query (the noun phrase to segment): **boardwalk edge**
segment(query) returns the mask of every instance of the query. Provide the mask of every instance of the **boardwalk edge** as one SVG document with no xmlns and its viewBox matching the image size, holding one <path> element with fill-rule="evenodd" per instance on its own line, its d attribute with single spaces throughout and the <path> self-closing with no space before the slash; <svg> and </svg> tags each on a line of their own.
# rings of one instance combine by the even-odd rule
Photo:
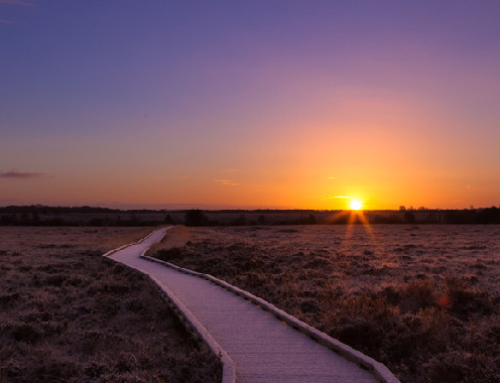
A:
<svg viewBox="0 0 500 383">
<path fill-rule="evenodd" d="M 104 257 L 108 257 L 115 253 L 131 246 L 136 245 L 141 243 L 150 237 L 156 231 L 154 231 L 150 233 L 145 237 L 137 241 L 119 247 L 111 250 L 102 255 Z M 167 230 L 169 229 L 171 228 L 167 228 Z"/>
<path fill-rule="evenodd" d="M 217 358 L 221 361 L 223 369 L 221 383 L 236 383 L 236 366 L 225 350 L 219 345 L 211 335 L 189 310 L 184 305 L 169 289 L 153 276 L 150 275 L 139 269 L 133 268 L 147 277 L 160 293 L 164 300 L 194 339 L 206 345 Z M 151 236 L 155 231 L 154 231 L 139 241 L 117 248 L 102 255 L 113 261 L 128 267 L 130 267 L 108 256 L 128 247 L 139 244 Z M 139 257 L 147 259 L 144 255 L 149 248 L 145 248 Z"/>
<path fill-rule="evenodd" d="M 401 383 L 388 368 L 383 364 L 322 332 L 280 309 L 265 300 L 237 287 L 215 277 L 209 274 L 204 274 L 169 263 L 150 256 L 146 256 L 144 252 L 140 257 L 144 259 L 153 262 L 158 263 L 183 273 L 199 277 L 208 280 L 217 285 L 231 292 L 248 300 L 254 304 L 260 306 L 265 310 L 269 312 L 277 318 L 283 321 L 298 331 L 308 336 L 320 344 L 328 348 L 373 374 L 378 381 L 382 383 Z"/>
</svg>

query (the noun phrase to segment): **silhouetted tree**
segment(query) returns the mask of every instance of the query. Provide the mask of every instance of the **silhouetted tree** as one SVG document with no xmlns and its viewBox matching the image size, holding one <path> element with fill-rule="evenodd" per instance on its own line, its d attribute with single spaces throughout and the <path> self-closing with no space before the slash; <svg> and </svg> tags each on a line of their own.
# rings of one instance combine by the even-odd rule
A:
<svg viewBox="0 0 500 383">
<path fill-rule="evenodd" d="M 20 218 L 20 224 L 23 225 L 28 225 L 30 222 L 29 216 L 27 212 L 25 211 L 21 213 Z"/>
<path fill-rule="evenodd" d="M 499 209 L 494 206 L 493 207 L 485 209 L 480 210 L 477 214 L 477 223 L 485 224 L 489 224 L 500 223 L 500 209 Z"/>
<path fill-rule="evenodd" d="M 266 217 L 263 215 L 259 215 L 257 221 L 259 225 L 264 225 L 267 221 Z"/>
<path fill-rule="evenodd" d="M 141 218 L 139 217 L 134 213 L 133 213 L 130 219 L 130 225 L 133 226 L 139 226 L 141 221 Z"/>
<path fill-rule="evenodd" d="M 477 216 L 476 211 L 466 210 L 452 210 L 446 212 L 444 216 L 444 222 L 450 224 L 474 224 L 477 220 Z"/>
<path fill-rule="evenodd" d="M 39 225 L 40 223 L 40 218 L 38 212 L 36 210 L 32 212 L 32 216 L 31 220 L 33 225 Z"/>
<path fill-rule="evenodd" d="M 310 216 L 309 214 L 308 223 L 311 224 L 316 224 L 317 220 L 316 222 L 316 218 L 312 213 Z"/>
<path fill-rule="evenodd" d="M 405 223 L 409 223 L 411 224 L 416 222 L 416 218 L 414 214 L 410 211 L 406 211 L 404 214 L 404 219 Z"/>
<path fill-rule="evenodd" d="M 188 226 L 205 226 L 209 224 L 209 220 L 203 211 L 199 209 L 194 209 L 187 211 L 185 215 L 185 225 Z"/>
</svg>

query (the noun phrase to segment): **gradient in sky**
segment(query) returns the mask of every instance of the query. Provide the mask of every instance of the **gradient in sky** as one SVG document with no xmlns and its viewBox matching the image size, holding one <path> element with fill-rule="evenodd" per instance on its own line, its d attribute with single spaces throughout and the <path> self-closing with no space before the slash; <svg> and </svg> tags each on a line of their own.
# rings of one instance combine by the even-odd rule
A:
<svg viewBox="0 0 500 383">
<path fill-rule="evenodd" d="M 498 205 L 500 193 L 500 1 L 402 1 L 310 0 L 194 1 L 0 0 L 0 204 L 100 205 L 111 206 L 162 206 L 261 207 L 346 209 L 350 197 L 360 198 L 367 209 L 397 209 L 400 205 L 435 208 L 460 208 Z"/>
</svg>

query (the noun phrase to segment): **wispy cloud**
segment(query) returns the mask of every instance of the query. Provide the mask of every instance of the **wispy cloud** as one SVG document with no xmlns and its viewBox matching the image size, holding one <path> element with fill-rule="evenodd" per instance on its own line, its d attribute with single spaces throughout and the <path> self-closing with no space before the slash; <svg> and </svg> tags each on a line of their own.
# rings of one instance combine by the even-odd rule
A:
<svg viewBox="0 0 500 383">
<path fill-rule="evenodd" d="M 15 24 L 15 22 L 11 20 L 1 19 L 0 20 L 0 24 Z"/>
<path fill-rule="evenodd" d="M 222 185 L 227 186 L 237 186 L 240 184 L 232 180 L 222 179 L 217 179 L 213 181 Z"/>
<path fill-rule="evenodd" d="M 348 196 L 333 196 L 329 198 L 333 199 L 351 199 L 354 197 Z"/>
<path fill-rule="evenodd" d="M 0 178 L 9 179 L 31 179 L 36 178 L 47 177 L 47 174 L 43 173 L 33 172 L 20 172 L 16 170 L 10 170 L 12 171 L 4 172 L 0 172 Z"/>
</svg>

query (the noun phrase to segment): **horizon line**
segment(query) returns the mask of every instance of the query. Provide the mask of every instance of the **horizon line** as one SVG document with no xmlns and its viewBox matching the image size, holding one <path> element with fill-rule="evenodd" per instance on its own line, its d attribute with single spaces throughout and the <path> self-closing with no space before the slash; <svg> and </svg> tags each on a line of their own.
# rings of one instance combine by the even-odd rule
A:
<svg viewBox="0 0 500 383">
<path fill-rule="evenodd" d="M 183 204 L 153 204 L 149 205 L 121 204 L 96 204 L 92 205 L 86 204 L 62 205 L 28 204 L 12 204 L 0 205 L 0 209 L 9 208 L 24 208 L 28 207 L 47 208 L 63 208 L 76 209 L 80 208 L 103 209 L 129 211 L 138 210 L 161 211 L 203 210 L 208 211 L 257 211 L 262 210 L 285 211 L 315 211 L 319 212 L 326 211 L 350 211 L 353 209 L 326 209 L 294 207 L 250 206 L 219 205 L 205 204 Z M 416 212 L 466 210 L 480 210 L 492 208 L 500 208 L 500 206 L 491 205 L 486 207 L 452 208 L 430 208 L 424 207 L 416 208 L 410 207 L 401 209 L 401 207 L 397 208 L 361 209 L 362 212 L 386 211 L 403 212 Z"/>
</svg>

